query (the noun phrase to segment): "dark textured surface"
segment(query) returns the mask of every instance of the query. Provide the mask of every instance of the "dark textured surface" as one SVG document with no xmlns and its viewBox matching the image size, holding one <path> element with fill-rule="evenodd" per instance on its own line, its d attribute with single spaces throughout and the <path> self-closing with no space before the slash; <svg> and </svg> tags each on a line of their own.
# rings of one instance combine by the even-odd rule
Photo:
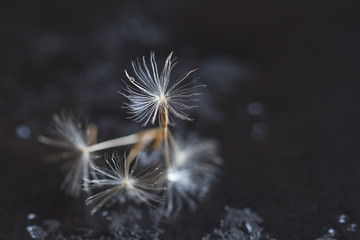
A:
<svg viewBox="0 0 360 240">
<path fill-rule="evenodd" d="M 264 231 L 277 239 L 315 239 L 324 235 L 338 220 L 339 214 L 346 214 L 355 224 L 360 222 L 360 154 L 358 150 L 360 131 L 359 59 L 360 53 L 360 20 L 355 4 L 336 1 L 314 1 L 307 3 L 300 1 L 244 1 L 224 2 L 200 1 L 149 1 L 145 3 L 138 1 L 111 2 L 87 1 L 16 1 L 0 3 L 0 92 L 1 196 L 0 219 L 1 239 L 22 239 L 30 237 L 26 230 L 28 214 L 34 212 L 43 219 L 56 219 L 61 223 L 64 236 L 81 235 L 78 229 L 99 229 L 99 219 L 90 216 L 81 199 L 72 199 L 58 190 L 63 176 L 57 165 L 44 165 L 40 156 L 47 150 L 36 142 L 36 136 L 45 131 L 52 115 L 66 109 L 99 125 L 99 139 L 107 139 L 136 131 L 137 125 L 125 119 L 122 96 L 116 92 L 122 88 L 123 69 L 130 69 L 130 60 L 155 50 L 160 61 L 172 50 L 179 60 L 173 76 L 195 67 L 200 67 L 198 74 L 207 86 L 200 107 L 193 114 L 195 122 L 183 124 L 186 129 L 199 132 L 203 136 L 217 139 L 221 144 L 222 155 L 225 160 L 222 176 L 206 201 L 194 213 L 185 211 L 177 218 L 163 222 L 161 239 L 200 239 L 218 227 L 226 205 L 239 209 L 249 208 L 262 218 Z M 336 239 L 360 239 L 360 232 L 337 232 Z M 260 114 L 251 115 L 247 107 L 254 102 L 260 103 L 262 107 Z M 22 126 L 31 130 L 30 136 L 24 139 L 15 134 Z"/>
</svg>

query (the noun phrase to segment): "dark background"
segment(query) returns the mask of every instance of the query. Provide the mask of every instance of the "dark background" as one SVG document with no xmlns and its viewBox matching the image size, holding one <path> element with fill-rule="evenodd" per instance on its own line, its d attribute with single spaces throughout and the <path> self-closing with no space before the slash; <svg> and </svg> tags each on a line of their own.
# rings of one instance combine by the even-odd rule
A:
<svg viewBox="0 0 360 240">
<path fill-rule="evenodd" d="M 1 188 L 0 221 L 1 239 L 22 239 L 30 237 L 26 231 L 27 216 L 31 211 L 44 218 L 56 218 L 63 224 L 65 235 L 73 234 L 75 229 L 96 227 L 83 204 L 83 199 L 75 199 L 65 196 L 59 189 L 63 176 L 57 165 L 45 165 L 40 159 L 45 148 L 36 142 L 36 137 L 46 131 L 52 115 L 66 109 L 85 119 L 98 124 L 100 141 L 136 131 L 138 125 L 126 119 L 122 103 L 125 99 L 117 92 L 123 87 L 124 69 L 130 69 L 130 60 L 149 54 L 150 50 L 155 50 L 160 63 L 172 50 L 179 59 L 174 76 L 196 67 L 200 68 L 197 74 L 207 86 L 199 108 L 192 114 L 196 121 L 180 125 L 205 137 L 217 139 L 221 145 L 221 154 L 225 161 L 221 177 L 208 198 L 194 213 L 187 211 L 166 225 L 163 239 L 200 239 L 217 227 L 227 205 L 240 209 L 249 207 L 263 219 L 262 227 L 271 236 L 279 240 L 298 239 L 315 239 L 325 234 L 329 228 L 335 228 L 339 214 L 344 214 L 355 223 L 360 222 L 360 155 L 359 150 L 360 122 L 359 89 L 360 19 L 357 6 L 349 1 L 189 1 L 155 1 L 1 1 L 0 6 L 0 140 L 1 151 L 0 184 Z M 359 230 L 353 233 L 337 231 L 336 239 L 360 239 Z M 262 111 L 254 115 L 247 107 L 254 102 L 261 104 Z"/>
</svg>

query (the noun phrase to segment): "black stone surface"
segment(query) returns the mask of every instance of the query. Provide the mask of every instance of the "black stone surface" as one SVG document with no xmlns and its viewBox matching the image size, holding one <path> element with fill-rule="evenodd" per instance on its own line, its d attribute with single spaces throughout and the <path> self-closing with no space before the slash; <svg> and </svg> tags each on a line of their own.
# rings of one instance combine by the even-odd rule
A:
<svg viewBox="0 0 360 240">
<path fill-rule="evenodd" d="M 124 69 L 130 69 L 130 60 L 149 54 L 150 50 L 155 50 L 160 62 L 173 50 L 180 61 L 174 72 L 177 76 L 189 69 L 199 67 L 198 75 L 207 86 L 198 109 L 193 114 L 195 121 L 178 126 L 218 140 L 221 145 L 221 154 L 225 161 L 220 179 L 204 203 L 199 204 L 196 212 L 184 211 L 179 217 L 162 222 L 160 239 L 201 239 L 218 227 L 225 213 L 225 206 L 241 209 L 249 208 L 264 220 L 260 225 L 270 236 L 279 240 L 317 239 L 327 233 L 328 229 L 336 229 L 335 239 L 360 239 L 359 229 L 354 232 L 337 230 L 339 214 L 344 214 L 356 225 L 360 220 L 360 140 L 360 97 L 359 92 L 360 20 L 357 3 L 349 1 L 211 1 L 69 1 L 1 1 L 0 6 L 0 188 L 0 239 L 30 239 L 28 213 L 36 213 L 39 222 L 48 219 L 55 219 L 60 222 L 63 236 L 70 239 L 72 235 L 85 239 L 90 229 L 94 232 L 93 238 L 111 236 L 96 216 L 91 218 L 82 200 L 70 198 L 58 189 L 64 176 L 57 165 L 45 165 L 40 158 L 47 149 L 36 141 L 37 135 L 45 132 L 52 115 L 66 109 L 85 119 L 98 124 L 100 141 L 136 131 L 138 125 L 127 120 L 122 105 L 123 97 L 117 92 L 123 87 Z M 261 104 L 262 112 L 252 115 L 248 108 L 254 102 Z"/>
</svg>

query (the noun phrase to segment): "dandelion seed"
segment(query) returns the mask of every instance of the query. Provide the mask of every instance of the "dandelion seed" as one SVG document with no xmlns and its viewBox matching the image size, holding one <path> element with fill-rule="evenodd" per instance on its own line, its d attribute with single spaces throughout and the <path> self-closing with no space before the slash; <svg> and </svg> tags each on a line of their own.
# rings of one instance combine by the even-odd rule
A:
<svg viewBox="0 0 360 240">
<path fill-rule="evenodd" d="M 196 201 L 200 201 L 204 199 L 215 179 L 219 170 L 219 166 L 222 162 L 222 159 L 218 156 L 217 149 L 217 143 L 212 140 L 201 140 L 196 135 L 192 135 L 185 140 L 180 140 L 177 144 L 172 136 L 170 139 L 174 149 L 172 156 L 173 160 L 167 174 L 167 186 L 166 193 L 167 199 L 165 216 L 169 216 L 174 213 L 178 213 L 186 204 L 193 211 L 196 207 Z"/>
<path fill-rule="evenodd" d="M 197 83 L 198 77 L 189 81 L 185 81 L 191 73 L 193 73 L 195 70 L 190 71 L 177 80 L 171 85 L 170 74 L 176 63 L 174 58 L 172 60 L 172 52 L 167 58 L 163 69 L 160 74 L 155 59 L 155 55 L 152 51 L 150 55 L 151 70 L 150 71 L 144 56 L 142 59 L 142 64 L 139 59 L 132 62 L 132 65 L 135 76 L 135 78 L 129 75 L 127 71 L 124 71 L 131 84 L 127 84 L 125 88 L 126 93 L 122 95 L 129 99 L 130 103 L 126 103 L 126 106 L 135 121 L 142 122 L 144 126 L 150 122 L 154 125 L 157 118 L 160 125 L 163 126 L 167 124 L 174 125 L 173 116 L 177 117 L 183 120 L 192 120 L 188 115 L 187 111 L 197 106 L 191 104 L 192 97 L 200 94 L 195 91 L 205 86 Z"/>
<path fill-rule="evenodd" d="M 47 157 L 46 161 L 52 162 L 63 161 L 64 165 L 68 172 L 62 184 L 61 188 L 65 190 L 69 194 L 75 196 L 79 196 L 81 189 L 82 178 L 89 178 L 89 168 L 96 156 L 95 154 L 87 151 L 86 147 L 95 143 L 96 143 L 97 133 L 97 128 L 93 125 L 87 125 L 86 130 L 81 128 L 81 125 L 75 122 L 72 116 L 61 113 L 63 114 L 53 116 L 53 127 L 51 131 L 53 138 L 43 136 L 39 136 L 39 141 L 47 145 L 53 146 L 62 150 L 60 153 Z"/>
<path fill-rule="evenodd" d="M 159 194 L 163 189 L 163 183 L 164 180 L 162 176 L 161 165 L 157 165 L 151 160 L 144 166 L 140 166 L 138 163 L 138 159 L 134 160 L 133 164 L 129 166 L 125 157 L 124 157 L 122 161 L 118 155 L 114 154 L 111 159 L 106 161 L 109 168 L 101 168 L 96 166 L 92 166 L 93 170 L 99 175 L 99 179 L 92 179 L 94 180 L 85 179 L 91 189 L 107 188 L 106 189 L 90 197 L 86 201 L 86 205 L 96 205 L 91 211 L 92 215 L 105 204 L 115 198 L 119 198 L 124 195 L 128 198 L 131 199 L 137 203 L 145 203 L 153 206 L 153 203 L 160 203 L 162 199 Z"/>
</svg>

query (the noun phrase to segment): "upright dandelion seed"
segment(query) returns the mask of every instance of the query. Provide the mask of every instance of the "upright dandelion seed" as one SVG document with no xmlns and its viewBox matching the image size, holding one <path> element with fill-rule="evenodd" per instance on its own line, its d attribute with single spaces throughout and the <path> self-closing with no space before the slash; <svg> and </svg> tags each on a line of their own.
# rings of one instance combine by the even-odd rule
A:
<svg viewBox="0 0 360 240">
<path fill-rule="evenodd" d="M 172 70 L 176 63 L 175 59 L 172 59 L 172 53 L 170 53 L 166 60 L 163 68 L 160 74 L 157 65 L 154 52 L 151 52 L 150 57 L 151 69 L 150 71 L 144 56 L 141 64 L 139 60 L 131 62 L 136 79 L 125 72 L 131 84 L 127 84 L 125 88 L 126 94 L 122 94 L 131 101 L 126 104 L 132 117 L 135 121 L 144 122 L 143 125 L 147 125 L 149 121 L 154 125 L 157 118 L 160 126 L 163 130 L 164 134 L 164 145 L 165 163 L 167 170 L 171 165 L 168 141 L 168 133 L 169 135 L 168 125 L 174 125 L 173 115 L 183 120 L 192 120 L 188 115 L 187 111 L 197 106 L 192 104 L 191 105 L 192 97 L 199 95 L 197 90 L 204 87 L 204 85 L 199 84 L 196 78 L 186 81 L 191 73 L 196 70 L 190 71 L 177 80 L 171 83 L 170 75 Z"/>
</svg>

